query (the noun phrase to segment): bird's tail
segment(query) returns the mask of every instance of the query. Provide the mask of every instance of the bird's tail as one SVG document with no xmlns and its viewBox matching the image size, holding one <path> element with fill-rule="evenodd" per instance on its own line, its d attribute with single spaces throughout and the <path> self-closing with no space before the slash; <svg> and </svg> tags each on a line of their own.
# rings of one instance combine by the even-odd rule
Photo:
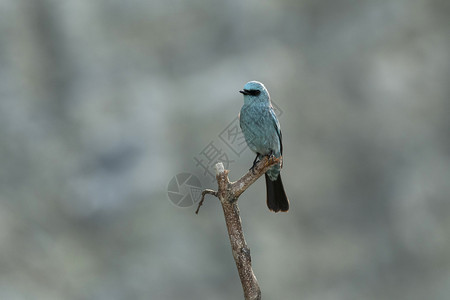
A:
<svg viewBox="0 0 450 300">
<path fill-rule="evenodd" d="M 281 211 L 285 212 L 289 210 L 289 201 L 284 190 L 282 182 L 280 173 L 275 181 L 270 180 L 267 174 L 265 174 L 266 187 L 267 195 L 267 205 L 270 210 L 276 212 Z"/>
</svg>

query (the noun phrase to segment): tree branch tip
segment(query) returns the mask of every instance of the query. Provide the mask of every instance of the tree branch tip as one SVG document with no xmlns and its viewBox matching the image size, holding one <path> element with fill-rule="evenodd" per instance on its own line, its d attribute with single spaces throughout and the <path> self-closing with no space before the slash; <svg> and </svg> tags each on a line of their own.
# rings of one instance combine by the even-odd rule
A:
<svg viewBox="0 0 450 300">
<path fill-rule="evenodd" d="M 219 174 L 224 172 L 225 170 L 224 166 L 222 162 L 218 162 L 215 166 L 216 176 L 219 175 Z"/>
</svg>

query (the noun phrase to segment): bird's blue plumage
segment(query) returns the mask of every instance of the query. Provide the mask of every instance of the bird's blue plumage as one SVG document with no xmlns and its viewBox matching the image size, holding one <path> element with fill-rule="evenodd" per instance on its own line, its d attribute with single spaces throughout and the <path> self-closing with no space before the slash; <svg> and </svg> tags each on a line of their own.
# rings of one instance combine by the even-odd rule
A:
<svg viewBox="0 0 450 300">
<path fill-rule="evenodd" d="M 282 156 L 282 136 L 279 122 L 274 111 L 270 101 L 270 96 L 267 90 L 262 83 L 255 81 L 249 81 L 240 92 L 244 94 L 244 104 L 241 109 L 240 114 L 240 125 L 246 141 L 249 148 L 259 156 L 269 155 L 272 154 L 278 158 Z M 277 198 L 284 197 L 287 203 L 287 207 L 282 207 L 278 210 L 270 208 L 275 211 L 282 210 L 286 211 L 289 206 L 281 181 L 280 175 L 281 163 L 271 167 L 266 173 L 267 177 L 271 182 L 267 183 L 270 185 L 274 182 L 276 186 L 281 185 L 282 192 L 276 189 L 277 194 Z M 268 206 L 269 204 L 269 187 L 268 185 Z"/>
</svg>

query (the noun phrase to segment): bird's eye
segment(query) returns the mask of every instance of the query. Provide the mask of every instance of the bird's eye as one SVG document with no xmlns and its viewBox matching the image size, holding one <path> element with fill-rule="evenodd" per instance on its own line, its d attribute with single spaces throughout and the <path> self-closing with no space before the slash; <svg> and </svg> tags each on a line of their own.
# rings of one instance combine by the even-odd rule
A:
<svg viewBox="0 0 450 300">
<path fill-rule="evenodd" d="M 262 91 L 256 90 L 250 90 L 250 94 L 253 96 L 259 96 L 261 92 Z"/>
</svg>

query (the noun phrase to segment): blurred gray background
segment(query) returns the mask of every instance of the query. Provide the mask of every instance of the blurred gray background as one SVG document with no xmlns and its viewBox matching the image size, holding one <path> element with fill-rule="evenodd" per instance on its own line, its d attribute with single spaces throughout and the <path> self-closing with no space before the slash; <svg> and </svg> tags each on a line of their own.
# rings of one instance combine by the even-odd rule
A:
<svg viewBox="0 0 450 300">
<path fill-rule="evenodd" d="M 232 256 L 220 205 L 216 199 L 208 197 L 198 216 L 194 214 L 195 207 L 179 208 L 168 200 L 168 183 L 177 173 L 190 172 L 200 179 L 203 187 L 216 187 L 194 160 L 211 141 L 230 159 L 230 179 L 237 180 L 251 165 L 254 156 L 248 149 L 237 156 L 218 137 L 238 113 L 244 100 L 238 92 L 249 79 L 263 81 L 280 109 L 284 143 L 283 181 L 292 206 L 288 213 L 273 214 L 266 209 L 264 181 L 260 180 L 242 195 L 239 202 L 244 229 L 264 299 L 346 300 L 351 299 L 450 299 L 450 38 L 450 2 L 446 0 L 281 1 L 77 0 L 0 0 L 0 299 L 242 299 L 242 290 Z"/>
</svg>

